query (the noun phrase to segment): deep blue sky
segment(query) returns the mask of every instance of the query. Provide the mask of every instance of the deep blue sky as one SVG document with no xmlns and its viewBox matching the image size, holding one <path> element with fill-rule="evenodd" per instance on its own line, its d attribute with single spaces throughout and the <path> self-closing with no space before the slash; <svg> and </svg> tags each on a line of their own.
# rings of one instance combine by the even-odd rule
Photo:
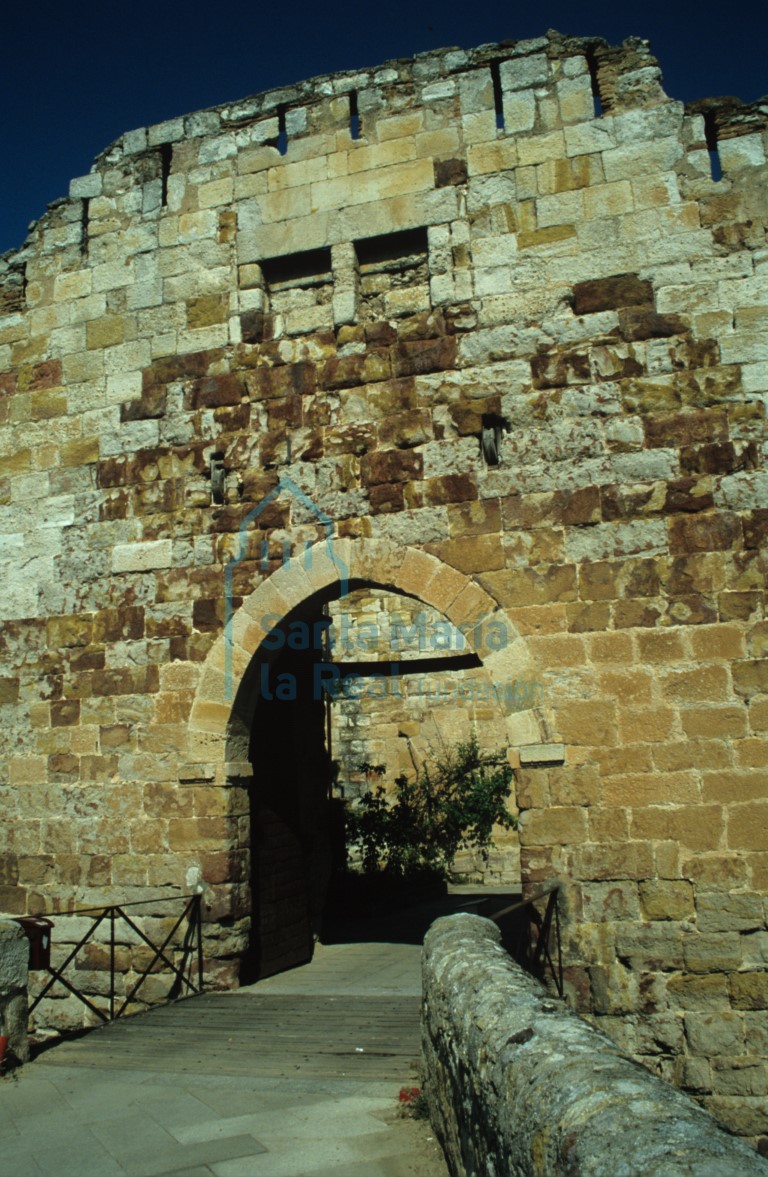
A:
<svg viewBox="0 0 768 1177">
<path fill-rule="evenodd" d="M 28 223 L 42 215 L 48 203 L 67 193 L 70 178 L 87 173 L 95 156 L 124 131 L 323 73 L 379 64 L 385 60 L 450 45 L 468 48 L 487 42 L 536 36 L 551 28 L 573 35 L 598 35 L 615 44 L 631 34 L 646 37 L 661 63 L 668 94 L 684 100 L 730 93 L 749 101 L 768 93 L 768 5 L 723 5 L 655 0 L 636 6 L 607 3 L 552 3 L 515 5 L 508 0 L 406 0 L 273 3 L 256 0 L 204 5 L 197 0 L 128 0 L 124 3 L 72 4 L 6 0 L 0 19 L 0 253 L 23 243 Z"/>
</svg>

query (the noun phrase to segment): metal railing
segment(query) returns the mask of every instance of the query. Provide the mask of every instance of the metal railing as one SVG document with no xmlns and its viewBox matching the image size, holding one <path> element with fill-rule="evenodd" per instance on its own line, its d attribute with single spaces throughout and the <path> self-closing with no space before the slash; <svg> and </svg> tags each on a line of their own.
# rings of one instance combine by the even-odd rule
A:
<svg viewBox="0 0 768 1177">
<path fill-rule="evenodd" d="M 498 923 L 502 931 L 502 943 L 509 953 L 521 967 L 543 983 L 549 975 L 560 997 L 564 997 L 560 917 L 558 903 L 559 883 L 534 894 L 527 899 L 490 913 L 488 917 Z M 546 904 L 543 915 L 535 905 L 546 898 Z"/>
<path fill-rule="evenodd" d="M 168 899 L 147 900 L 101 907 L 79 909 L 57 915 L 61 920 L 71 916 L 91 916 L 94 922 L 58 967 L 46 966 L 50 978 L 28 1008 L 31 1014 L 58 981 L 104 1023 L 119 1018 L 131 1003 L 137 1003 L 137 995 L 149 975 L 157 976 L 159 971 L 156 967 L 160 962 L 175 976 L 166 1000 L 173 1000 L 190 993 L 195 994 L 203 991 L 202 918 L 202 895 L 196 894 Z M 109 978 L 108 1011 L 101 1009 L 70 980 L 62 974 L 90 940 L 109 950 Z M 125 942 L 125 932 L 121 930 L 123 940 L 118 935 L 119 920 L 154 954 L 143 970 L 131 970 L 140 974 L 118 1007 L 115 980 L 126 971 L 116 969 L 116 949 Z M 185 900 L 184 909 L 160 945 L 156 945 L 125 909 Z M 107 921 L 108 938 L 95 941 L 95 933 Z M 186 921 L 181 945 L 172 945 L 173 940 Z M 168 954 L 180 951 L 183 955 L 178 965 Z"/>
</svg>

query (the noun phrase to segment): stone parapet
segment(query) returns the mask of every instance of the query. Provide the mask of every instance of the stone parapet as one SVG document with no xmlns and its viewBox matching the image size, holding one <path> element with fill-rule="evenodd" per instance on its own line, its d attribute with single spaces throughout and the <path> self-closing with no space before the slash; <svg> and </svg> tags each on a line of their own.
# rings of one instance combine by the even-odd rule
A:
<svg viewBox="0 0 768 1177">
<path fill-rule="evenodd" d="M 4 1049 L 0 1051 L 0 1061 L 6 1047 L 21 1061 L 26 1061 L 29 1055 L 27 1032 L 27 995 L 29 942 L 24 932 L 18 924 L 0 920 L 0 1040 L 7 1039 Z"/>
<path fill-rule="evenodd" d="M 719 1128 L 715 1120 L 682 1094 L 621 1053 L 611 1040 L 578 1018 L 508 957 L 499 944 L 499 930 L 491 921 L 461 913 L 438 920 L 426 936 L 423 957 L 423 1044 L 427 1094 L 432 1122 L 446 1154 L 452 1177 L 491 1173 L 514 1173 L 526 1177 L 553 1177 L 577 1173 L 582 1177 L 628 1174 L 637 1177 L 744 1177 L 768 1174 L 768 1162 Z"/>
</svg>

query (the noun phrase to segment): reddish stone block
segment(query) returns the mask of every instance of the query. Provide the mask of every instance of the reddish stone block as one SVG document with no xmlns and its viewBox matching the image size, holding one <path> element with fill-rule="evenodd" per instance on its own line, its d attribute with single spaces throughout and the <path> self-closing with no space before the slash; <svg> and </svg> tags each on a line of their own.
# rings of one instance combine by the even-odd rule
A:
<svg viewBox="0 0 768 1177">
<path fill-rule="evenodd" d="M 223 349 L 214 349 L 161 358 L 154 361 L 142 374 L 144 384 L 165 384 L 193 378 L 205 376 L 213 365 L 221 360 L 224 354 Z"/>
<path fill-rule="evenodd" d="M 448 410 L 458 434 L 462 436 L 473 435 L 479 435 L 483 425 L 483 415 L 501 416 L 501 400 L 500 395 L 476 400 L 450 405 Z"/>
<path fill-rule="evenodd" d="M 449 186 L 459 186 L 467 183 L 467 165 L 465 160 L 453 158 L 441 161 L 435 160 L 434 165 L 435 189 Z"/>
<path fill-rule="evenodd" d="M 600 487 L 600 505 L 602 520 L 611 521 L 626 519 L 638 515 L 646 515 L 660 508 L 653 506 L 654 498 L 654 486 L 646 484 L 635 486 L 625 486 L 617 485 Z"/>
<path fill-rule="evenodd" d="M 435 339 L 445 334 L 445 325 L 442 311 L 438 309 L 424 312 L 398 320 L 396 331 L 397 339 L 401 342 L 418 340 Z"/>
<path fill-rule="evenodd" d="M 397 332 L 393 325 L 385 321 L 376 321 L 364 325 L 362 332 L 362 338 L 370 345 L 385 347 L 393 343 L 397 340 Z M 338 342 L 342 342 L 341 335 Z"/>
<path fill-rule="evenodd" d="M 225 601 L 221 598 L 210 600 L 196 600 L 193 604 L 193 625 L 196 630 L 219 630 L 223 625 L 224 621 Z"/>
<path fill-rule="evenodd" d="M 402 483 L 384 483 L 384 484 L 369 487 L 369 500 L 372 514 L 385 513 L 402 510 L 404 506 L 404 492 Z"/>
<path fill-rule="evenodd" d="M 658 314 L 652 308 L 643 306 L 622 307 L 619 314 L 620 332 L 626 341 L 640 341 L 655 338 L 662 338 L 684 333 L 688 329 L 682 318 L 675 314 Z"/>
<path fill-rule="evenodd" d="M 757 467 L 759 455 L 756 442 L 750 442 L 739 450 L 731 441 L 718 441 L 695 446 L 683 446 L 680 453 L 681 469 L 685 472 L 701 474 L 728 474 L 740 469 Z"/>
<path fill-rule="evenodd" d="M 79 724 L 80 718 L 80 702 L 77 700 L 62 700 L 51 704 L 51 725 L 54 727 L 64 727 L 73 726 Z"/>
<path fill-rule="evenodd" d="M 654 300 L 652 284 L 647 280 L 641 280 L 636 273 L 626 273 L 603 278 L 576 283 L 573 288 L 573 310 L 576 315 L 582 315 L 630 306 L 653 305 Z"/>
<path fill-rule="evenodd" d="M 165 415 L 167 396 L 167 390 L 165 386 L 156 384 L 143 387 L 141 399 L 123 403 L 120 407 L 120 418 L 121 422 L 159 418 Z"/>
<path fill-rule="evenodd" d="M 681 446 L 691 446 L 697 443 L 726 443 L 728 435 L 727 415 L 723 407 L 718 407 L 675 413 L 656 413 L 645 418 L 643 424 L 647 446 L 677 448 Z"/>
<path fill-rule="evenodd" d="M 238 405 L 246 393 L 243 377 L 233 374 L 224 374 L 215 376 L 206 376 L 195 380 L 185 394 L 185 409 L 192 410 L 202 408 L 213 408 L 226 405 Z"/>
<path fill-rule="evenodd" d="M 273 337 L 274 329 L 274 317 L 259 311 L 249 311 L 240 315 L 241 337 L 244 344 L 259 344 Z"/>
<path fill-rule="evenodd" d="M 757 508 L 742 518 L 742 523 L 744 535 L 744 544 L 747 549 L 757 549 L 765 546 L 768 539 L 768 508 Z"/>
<path fill-rule="evenodd" d="M 478 495 L 476 480 L 473 476 L 466 474 L 449 474 L 429 479 L 425 484 L 426 502 L 431 505 L 465 502 L 477 499 Z"/>
<path fill-rule="evenodd" d="M 670 526 L 670 552 L 692 552 L 714 550 L 726 550 L 739 546 L 742 538 L 740 520 L 736 514 L 728 512 L 714 512 L 707 514 L 688 517 L 684 516 L 673 519 Z"/>
<path fill-rule="evenodd" d="M 284 364 L 273 367 L 261 366 L 248 373 L 246 381 L 251 398 L 267 400 L 293 395 L 303 396 L 315 392 L 317 385 L 317 374 L 315 364 L 308 362 L 301 362 L 293 364 Z"/>
<path fill-rule="evenodd" d="M 96 614 L 94 620 L 94 642 L 109 643 L 126 640 L 139 640 L 144 636 L 145 626 L 145 611 L 143 606 L 135 605 L 122 605 L 116 607 L 103 610 Z"/>
<path fill-rule="evenodd" d="M 57 359 L 42 362 L 20 370 L 19 377 L 19 388 L 23 391 L 33 391 L 53 388 L 61 385 L 62 379 L 62 368 L 61 361 Z"/>
<path fill-rule="evenodd" d="M 421 478 L 423 473 L 423 456 L 411 450 L 388 450 L 365 455 L 361 461 L 361 479 L 364 486 L 370 486 L 391 482 L 403 482 Z"/>
<path fill-rule="evenodd" d="M 538 354 L 531 359 L 531 366 L 533 387 L 537 389 L 559 388 L 564 386 L 589 382 L 592 377 L 589 356 L 586 352 L 570 351 L 556 352 Z"/>
<path fill-rule="evenodd" d="M 105 460 L 99 462 L 97 468 L 97 480 L 99 487 L 105 488 L 125 486 L 127 480 L 128 469 L 126 459 L 121 457 L 103 459 Z"/>
<path fill-rule="evenodd" d="M 318 384 L 320 388 L 331 390 L 361 386 L 368 383 L 375 383 L 387 380 L 392 374 L 390 356 L 387 350 L 373 348 L 369 351 L 346 356 L 338 356 L 326 361 L 318 375 Z"/>
<path fill-rule="evenodd" d="M 714 498 L 710 489 L 703 493 L 696 493 L 699 486 L 699 480 L 694 478 L 678 479 L 668 484 L 663 510 L 667 512 L 696 512 L 714 508 Z"/>
<path fill-rule="evenodd" d="M 397 377 L 422 374 L 453 369 L 456 365 L 457 344 L 454 337 L 447 336 L 435 339 L 415 340 L 411 342 L 399 342 L 392 350 L 392 374 Z"/>
</svg>

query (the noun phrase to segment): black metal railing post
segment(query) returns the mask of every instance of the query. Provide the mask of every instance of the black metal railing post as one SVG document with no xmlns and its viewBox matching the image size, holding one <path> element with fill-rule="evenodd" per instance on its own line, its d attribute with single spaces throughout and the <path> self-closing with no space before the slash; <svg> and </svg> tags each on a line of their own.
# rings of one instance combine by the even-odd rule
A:
<svg viewBox="0 0 768 1177">
<path fill-rule="evenodd" d="M 509 953 L 521 967 L 538 979 L 544 981 L 548 972 L 560 997 L 564 995 L 560 916 L 558 903 L 559 883 L 538 892 L 526 899 L 491 913 L 488 917 L 501 925 L 501 920 L 517 916 L 523 917 L 516 931 L 516 937 L 514 941 L 505 945 Z M 547 900 L 543 918 L 534 904 L 544 899 Z M 553 961 L 551 943 L 554 937 L 557 964 Z M 535 940 L 532 933 L 535 927 L 536 931 Z"/>
<path fill-rule="evenodd" d="M 110 910 L 110 1020 L 113 1020 L 115 1016 L 115 911 L 112 907 Z"/>
</svg>

